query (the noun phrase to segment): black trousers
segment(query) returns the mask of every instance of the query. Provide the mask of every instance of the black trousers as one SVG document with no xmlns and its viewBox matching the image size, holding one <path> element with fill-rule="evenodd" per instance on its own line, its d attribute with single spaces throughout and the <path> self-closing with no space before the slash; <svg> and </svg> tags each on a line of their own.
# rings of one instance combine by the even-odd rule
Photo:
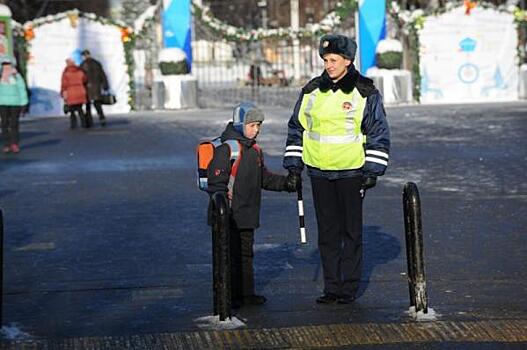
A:
<svg viewBox="0 0 527 350">
<path fill-rule="evenodd" d="M 86 119 L 84 113 L 82 109 L 82 104 L 78 104 L 74 105 L 68 105 L 68 107 L 70 114 L 70 127 L 73 128 L 77 127 L 77 115 L 78 115 L 80 123 L 83 127 L 88 127 Z"/>
<path fill-rule="evenodd" d="M 350 297 L 354 297 L 358 289 L 361 276 L 362 254 L 362 198 L 360 192 L 362 181 L 361 177 L 346 178 L 334 180 L 329 180 L 325 178 L 312 177 L 311 181 L 318 228 L 318 245 L 321 257 L 324 280 L 324 293 L 328 293 Z"/>
<path fill-rule="evenodd" d="M 99 101 L 95 100 L 93 101 L 88 101 L 86 104 L 86 112 L 87 118 L 90 122 L 92 119 L 91 110 L 91 106 L 93 102 L 93 106 L 94 105 L 98 115 L 100 121 L 105 119 L 105 116 L 102 107 L 102 101 Z"/>
<path fill-rule="evenodd" d="M 8 146 L 19 143 L 19 119 L 21 111 L 21 106 L 0 106 L 1 128 L 4 140 L 4 145 Z"/>
<path fill-rule="evenodd" d="M 231 222 L 230 239 L 231 275 L 231 298 L 234 300 L 239 300 L 246 296 L 255 294 L 253 261 L 254 255 L 253 247 L 254 241 L 254 229 L 238 229 Z"/>
</svg>

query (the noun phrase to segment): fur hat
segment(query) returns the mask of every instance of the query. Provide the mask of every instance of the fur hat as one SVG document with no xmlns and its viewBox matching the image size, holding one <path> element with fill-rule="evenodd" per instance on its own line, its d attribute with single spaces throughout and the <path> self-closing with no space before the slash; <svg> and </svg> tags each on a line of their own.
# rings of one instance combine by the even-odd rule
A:
<svg viewBox="0 0 527 350">
<path fill-rule="evenodd" d="M 261 109 L 257 108 L 255 104 L 251 102 L 243 102 L 234 107 L 233 113 L 233 125 L 235 129 L 243 135 L 243 126 L 250 123 L 255 122 L 263 122 L 265 118 L 263 111 Z"/>
<path fill-rule="evenodd" d="M 327 34 L 322 36 L 320 40 L 319 50 L 319 54 L 322 59 L 325 54 L 331 53 L 340 55 L 352 61 L 354 60 L 357 48 L 356 42 L 352 39 L 346 36 L 337 34 Z"/>
</svg>

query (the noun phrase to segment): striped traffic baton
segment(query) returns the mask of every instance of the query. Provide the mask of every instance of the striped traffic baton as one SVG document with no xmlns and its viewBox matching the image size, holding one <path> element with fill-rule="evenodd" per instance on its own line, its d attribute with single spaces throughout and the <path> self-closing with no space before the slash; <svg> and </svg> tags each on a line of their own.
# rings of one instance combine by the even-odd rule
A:
<svg viewBox="0 0 527 350">
<path fill-rule="evenodd" d="M 301 243 L 303 244 L 307 243 L 304 216 L 304 212 L 303 199 L 301 182 L 297 189 L 298 208 L 299 216 L 300 238 Z"/>
</svg>

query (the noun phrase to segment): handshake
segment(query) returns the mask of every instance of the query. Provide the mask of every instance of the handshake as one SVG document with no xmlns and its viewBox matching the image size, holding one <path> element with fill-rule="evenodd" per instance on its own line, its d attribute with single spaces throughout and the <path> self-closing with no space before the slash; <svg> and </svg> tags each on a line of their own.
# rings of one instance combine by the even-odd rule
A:
<svg viewBox="0 0 527 350">
<path fill-rule="evenodd" d="M 286 179 L 283 190 L 287 192 L 294 192 L 298 191 L 301 187 L 301 182 L 302 182 L 301 178 L 301 174 L 298 172 L 293 171 L 289 171 L 289 173 L 286 177 Z"/>
</svg>

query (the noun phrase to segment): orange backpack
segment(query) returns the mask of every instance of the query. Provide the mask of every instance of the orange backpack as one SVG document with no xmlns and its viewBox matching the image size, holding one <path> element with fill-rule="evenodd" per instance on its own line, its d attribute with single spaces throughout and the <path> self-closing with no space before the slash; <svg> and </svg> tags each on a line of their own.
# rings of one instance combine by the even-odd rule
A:
<svg viewBox="0 0 527 350">
<path fill-rule="evenodd" d="M 239 142 L 236 140 L 227 140 L 222 143 L 220 136 L 211 140 L 202 140 L 198 145 L 196 150 L 198 167 L 197 172 L 197 176 L 198 186 L 200 190 L 206 191 L 208 187 L 207 169 L 214 155 L 214 152 L 216 148 L 223 144 L 227 144 L 230 149 L 230 163 L 233 168 L 237 168 L 237 162 L 241 153 L 241 148 Z"/>
</svg>

